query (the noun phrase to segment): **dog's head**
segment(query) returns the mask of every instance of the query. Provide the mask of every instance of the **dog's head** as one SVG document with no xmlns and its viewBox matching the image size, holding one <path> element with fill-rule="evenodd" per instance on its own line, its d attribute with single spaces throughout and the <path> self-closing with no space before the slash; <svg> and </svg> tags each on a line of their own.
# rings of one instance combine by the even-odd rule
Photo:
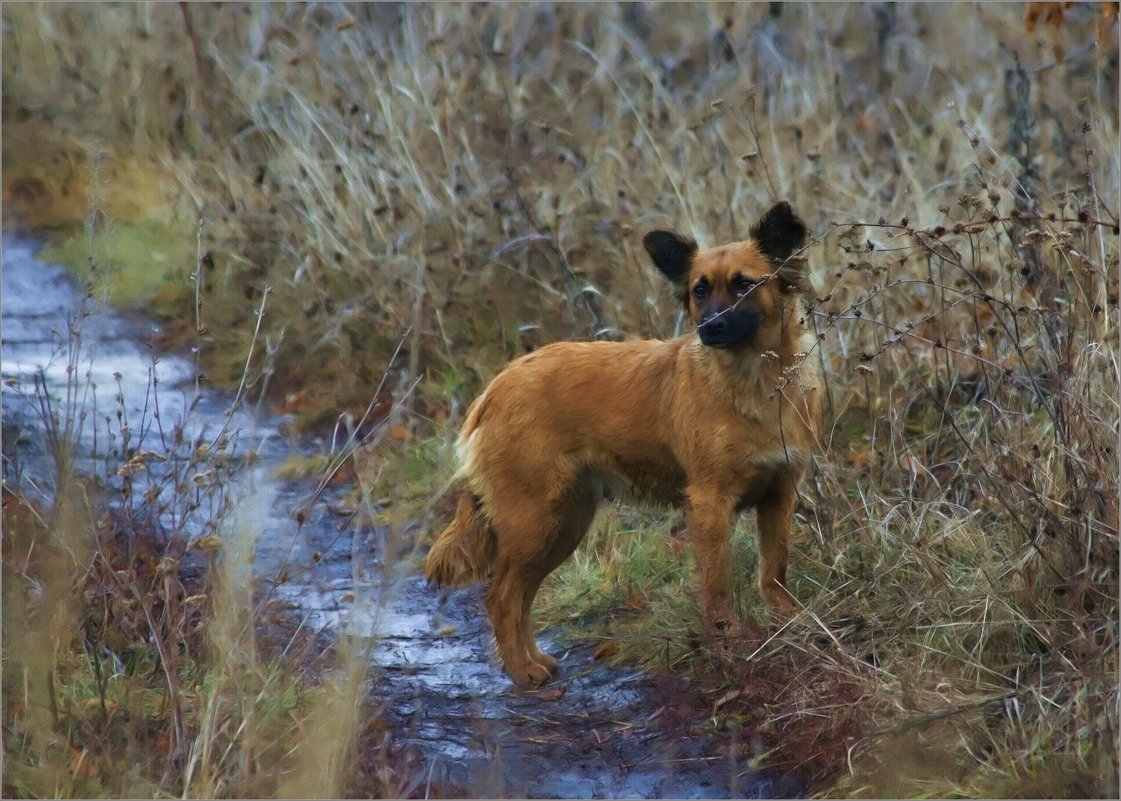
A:
<svg viewBox="0 0 1121 801">
<path fill-rule="evenodd" d="M 720 349 L 759 344 L 768 347 L 783 324 L 780 310 L 787 296 L 808 290 L 802 260 L 790 258 L 805 242 L 806 228 L 785 200 L 771 208 L 750 230 L 748 240 L 703 250 L 692 239 L 667 231 L 653 231 L 644 237 L 644 245 L 658 269 L 679 288 L 690 319 L 704 345 Z"/>
</svg>

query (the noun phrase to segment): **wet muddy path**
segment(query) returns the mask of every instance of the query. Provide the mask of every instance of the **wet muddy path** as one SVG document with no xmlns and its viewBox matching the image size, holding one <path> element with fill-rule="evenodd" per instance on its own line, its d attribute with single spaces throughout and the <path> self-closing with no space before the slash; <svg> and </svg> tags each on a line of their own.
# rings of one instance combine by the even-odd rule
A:
<svg viewBox="0 0 1121 801">
<path fill-rule="evenodd" d="M 39 262 L 32 242 L 5 236 L 2 271 L 4 482 L 23 493 L 49 499 L 55 482 L 40 410 L 44 390 L 56 407 L 67 405 L 67 378 L 77 372 L 86 388 L 70 397 L 71 410 L 97 421 L 122 409 L 129 420 L 149 417 L 156 401 L 163 421 L 179 420 L 186 437 L 203 440 L 224 428 L 238 433 L 230 454 L 243 465 L 230 489 L 240 524 L 226 529 L 252 548 L 259 592 L 274 592 L 309 631 L 370 638 L 369 700 L 379 709 L 393 763 L 406 768 L 405 791 L 416 796 L 686 798 L 757 797 L 792 793 L 733 760 L 733 742 L 715 730 L 698 695 L 677 679 L 605 665 L 593 658 L 592 645 L 567 643 L 545 634 L 541 646 L 562 658 L 559 681 L 537 693 L 516 693 L 493 659 L 480 589 L 442 593 L 427 587 L 411 558 L 394 558 L 383 529 L 348 524 L 340 488 L 325 491 L 298 526 L 295 515 L 315 493 L 314 480 L 276 480 L 275 469 L 296 451 L 323 452 L 324 442 L 288 440 L 277 417 L 230 410 L 231 395 L 196 391 L 192 364 L 184 359 L 155 355 L 145 343 L 155 330 L 149 321 L 94 304 L 83 322 L 79 349 L 67 357 L 68 324 L 79 304 L 82 293 L 61 267 Z M 77 433 L 77 468 L 92 475 L 107 471 L 103 436 L 90 424 Z M 136 447 L 156 451 L 161 443 L 150 427 Z M 271 581 L 282 571 L 288 574 L 283 584 Z"/>
</svg>

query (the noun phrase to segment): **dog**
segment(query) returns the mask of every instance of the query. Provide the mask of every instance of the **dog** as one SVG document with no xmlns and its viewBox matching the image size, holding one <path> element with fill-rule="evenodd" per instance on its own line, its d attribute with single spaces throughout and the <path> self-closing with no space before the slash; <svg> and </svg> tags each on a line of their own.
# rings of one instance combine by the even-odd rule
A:
<svg viewBox="0 0 1121 801">
<path fill-rule="evenodd" d="M 438 585 L 455 587 L 490 580 L 485 602 L 501 663 L 518 688 L 537 687 L 555 675 L 558 661 L 537 648 L 530 609 L 542 580 L 572 554 L 589 528 L 600 500 L 609 495 L 683 506 L 698 573 L 706 633 L 725 638 L 741 630 L 732 610 L 729 551 L 735 513 L 753 506 L 758 514 L 760 592 L 769 610 L 788 615 L 794 607 L 785 586 L 797 489 L 818 443 L 822 379 L 811 352 L 817 340 L 810 328 L 804 260 L 795 257 L 807 238 L 806 226 L 785 201 L 766 212 L 750 230 L 748 240 L 702 250 L 694 240 L 668 231 L 652 231 L 642 241 L 655 266 L 678 290 L 694 330 L 670 341 L 556 342 L 509 362 L 470 407 L 455 446 L 459 466 L 452 485 L 462 488 L 452 521 L 436 539 L 426 558 L 426 576 Z"/>
</svg>

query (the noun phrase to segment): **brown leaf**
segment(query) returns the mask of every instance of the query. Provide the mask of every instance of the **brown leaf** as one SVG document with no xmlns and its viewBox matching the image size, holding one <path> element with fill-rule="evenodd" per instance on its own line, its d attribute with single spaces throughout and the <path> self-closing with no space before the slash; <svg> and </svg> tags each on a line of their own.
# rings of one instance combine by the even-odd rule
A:
<svg viewBox="0 0 1121 801">
<path fill-rule="evenodd" d="M 1025 29 L 1028 33 L 1032 33 L 1041 21 L 1057 30 L 1062 23 L 1065 9 L 1072 4 L 1061 2 L 1028 2 L 1024 20 Z"/>
<path fill-rule="evenodd" d="M 608 641 L 600 644 L 595 650 L 593 659 L 600 660 L 615 656 L 619 650 L 617 643 Z"/>
<path fill-rule="evenodd" d="M 1119 4 L 1116 2 L 1103 2 L 1100 4 L 1101 10 L 1101 15 L 1099 16 L 1096 28 L 1096 36 L 1098 44 L 1103 47 L 1108 43 L 1115 41 L 1116 37 L 1113 33 L 1114 26 L 1118 19 Z"/>
</svg>

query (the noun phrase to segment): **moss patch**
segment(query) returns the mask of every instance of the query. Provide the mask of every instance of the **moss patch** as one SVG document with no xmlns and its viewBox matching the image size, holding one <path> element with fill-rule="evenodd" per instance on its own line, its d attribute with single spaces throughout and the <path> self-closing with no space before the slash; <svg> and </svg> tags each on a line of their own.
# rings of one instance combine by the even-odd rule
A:
<svg viewBox="0 0 1121 801">
<path fill-rule="evenodd" d="M 3 192 L 5 223 L 45 233 L 49 243 L 42 257 L 63 264 L 84 278 L 95 264 L 101 278 L 94 284 L 100 298 L 116 305 L 136 307 L 147 303 L 167 285 L 188 281 L 198 253 L 192 216 L 182 203 L 179 181 L 166 166 L 150 158 L 123 155 L 100 146 L 96 138 L 63 134 L 40 120 L 6 121 L 3 148 Z M 172 313 L 166 302 L 154 312 Z"/>
<path fill-rule="evenodd" d="M 98 278 L 95 288 L 100 298 L 116 306 L 135 307 L 146 303 L 169 282 L 189 282 L 196 249 L 189 229 L 184 224 L 145 220 L 136 222 L 111 223 L 91 238 L 85 232 L 75 231 L 61 235 L 43 250 L 43 258 L 61 263 L 84 277 L 88 276 L 92 266 L 96 266 Z M 166 313 L 171 310 L 157 308 L 153 311 Z"/>
</svg>

